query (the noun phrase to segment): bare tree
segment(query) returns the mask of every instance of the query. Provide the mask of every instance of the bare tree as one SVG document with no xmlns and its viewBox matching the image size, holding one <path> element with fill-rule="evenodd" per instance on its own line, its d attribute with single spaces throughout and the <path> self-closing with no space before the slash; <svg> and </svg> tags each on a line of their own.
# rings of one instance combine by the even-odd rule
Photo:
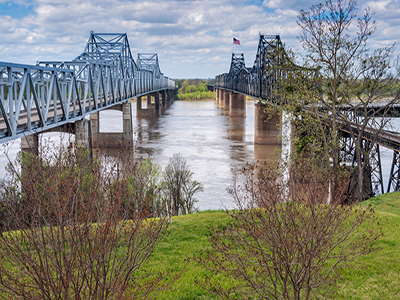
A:
<svg viewBox="0 0 400 300">
<path fill-rule="evenodd" d="M 192 179 L 193 173 L 189 168 L 181 153 L 173 155 L 165 169 L 164 183 L 165 185 L 165 192 L 170 213 L 170 216 L 182 214 L 189 214 L 195 211 L 194 204 L 198 201 L 193 197 L 196 193 L 203 190 L 203 185 L 197 181 Z"/>
<path fill-rule="evenodd" d="M 230 192 L 237 204 L 238 210 L 226 212 L 232 220 L 227 224 L 212 228 L 209 239 L 213 249 L 195 259 L 217 276 L 198 282 L 222 298 L 259 299 L 308 299 L 317 298 L 329 284 L 335 281 L 340 270 L 356 258 L 374 250 L 373 243 L 381 234 L 372 208 L 365 209 L 353 206 L 342 206 L 336 203 L 326 204 L 327 194 L 326 174 L 320 174 L 317 164 L 297 164 L 295 172 L 296 176 L 292 176 L 290 181 L 283 179 L 279 168 L 265 168 L 256 171 L 255 165 L 249 165 L 236 173 Z M 226 280 L 233 284 L 227 285 Z"/>
<path fill-rule="evenodd" d="M 165 274 L 157 270 L 152 274 L 141 270 L 162 237 L 168 223 L 166 219 L 153 219 L 146 208 L 145 198 L 135 199 L 136 209 L 126 203 L 131 191 L 125 187 L 128 176 L 134 176 L 135 165 L 131 165 L 131 172 L 126 165 L 124 172 L 120 172 L 121 168 L 113 161 L 90 160 L 88 149 L 78 147 L 66 148 L 61 145 L 54 155 L 41 152 L 40 157 L 24 153 L 19 156 L 19 163 L 9 165 L 11 184 L 4 184 L 1 189 L 1 199 L 3 214 L 0 253 L 2 263 L 0 267 L 0 297 L 8 299 L 125 299 L 150 298 L 169 285 L 174 279 L 165 280 Z"/>
<path fill-rule="evenodd" d="M 368 47 L 368 38 L 376 31 L 376 26 L 369 8 L 358 18 L 359 10 L 356 0 L 327 0 L 323 3 L 314 5 L 308 10 L 301 10 L 298 16 L 298 24 L 302 31 L 300 40 L 307 54 L 303 57 L 305 66 L 312 70 L 317 70 L 320 76 L 309 76 L 310 72 L 299 71 L 289 72 L 281 86 L 287 97 L 291 98 L 291 104 L 298 113 L 300 109 L 304 121 L 313 123 L 313 130 L 318 130 L 314 140 L 318 140 L 319 151 L 323 150 L 327 162 L 332 159 L 332 192 L 335 199 L 340 184 L 339 179 L 341 171 L 340 161 L 341 137 L 338 130 L 345 130 L 353 140 L 356 154 L 357 194 L 360 201 L 365 198 L 363 191 L 364 181 L 370 167 L 370 157 L 378 137 L 384 129 L 388 129 L 389 125 L 391 109 L 400 102 L 400 69 L 393 57 L 394 45 L 372 51 Z"/>
</svg>

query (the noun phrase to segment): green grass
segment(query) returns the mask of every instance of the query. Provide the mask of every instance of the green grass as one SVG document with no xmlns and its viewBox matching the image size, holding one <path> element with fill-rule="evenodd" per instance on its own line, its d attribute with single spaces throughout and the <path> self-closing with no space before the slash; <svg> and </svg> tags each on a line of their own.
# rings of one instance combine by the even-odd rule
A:
<svg viewBox="0 0 400 300">
<path fill-rule="evenodd" d="M 188 299 L 216 299 L 204 289 L 197 285 L 195 279 L 205 275 L 206 271 L 191 259 L 195 255 L 199 255 L 202 250 L 210 249 L 208 241 L 208 226 L 228 221 L 229 219 L 223 211 L 207 211 L 194 214 L 174 217 L 166 235 L 160 243 L 157 249 L 150 260 L 148 267 L 154 270 L 159 268 L 173 273 L 178 265 L 178 270 L 185 266 L 184 272 L 179 280 L 173 284 L 171 288 L 158 296 L 157 299 Z"/>
<path fill-rule="evenodd" d="M 379 220 L 383 225 L 383 235 L 376 244 L 381 249 L 356 260 L 357 267 L 345 270 L 341 279 L 336 286 L 337 294 L 333 299 L 400 299 L 400 191 L 370 199 L 360 205 L 372 205 L 376 210 Z M 166 235 L 153 255 L 147 267 L 155 269 L 174 271 L 179 264 L 179 269 L 186 263 L 185 271 L 179 280 L 173 284 L 169 290 L 159 295 L 156 299 L 216 299 L 212 295 L 196 284 L 195 280 L 204 276 L 207 272 L 190 258 L 198 254 L 203 250 L 210 249 L 207 236 L 209 232 L 206 226 L 215 225 L 221 222 L 227 222 L 229 219 L 223 211 L 207 211 L 191 215 L 175 217 Z"/>
<path fill-rule="evenodd" d="M 375 208 L 380 223 L 382 223 L 383 235 L 377 242 L 379 250 L 360 258 L 356 262 L 357 267 L 345 270 L 340 281 L 330 288 L 335 291 L 333 299 L 400 299 L 400 191 L 370 199 L 361 204 L 362 206 L 371 205 Z M 174 217 L 172 223 L 147 264 L 141 272 L 145 273 L 150 270 L 171 272 L 173 274 L 184 269 L 182 276 L 167 290 L 158 295 L 156 299 L 175 299 L 179 300 L 202 299 L 216 299 L 213 295 L 196 283 L 196 278 L 202 279 L 208 272 L 191 258 L 210 248 L 208 237 L 209 232 L 208 227 L 222 223 L 226 223 L 231 220 L 224 211 L 204 211 L 196 214 Z M 224 284 L 229 285 L 228 279 Z"/>
<path fill-rule="evenodd" d="M 362 267 L 355 269 L 348 269 L 343 275 L 342 281 L 338 284 L 339 288 L 339 295 L 338 299 L 400 299 L 400 192 L 396 192 L 379 196 L 368 200 L 360 205 L 372 205 L 375 209 L 377 213 L 379 222 L 382 223 L 383 235 L 377 242 L 377 246 L 381 249 L 357 260 L 358 264 Z"/>
</svg>

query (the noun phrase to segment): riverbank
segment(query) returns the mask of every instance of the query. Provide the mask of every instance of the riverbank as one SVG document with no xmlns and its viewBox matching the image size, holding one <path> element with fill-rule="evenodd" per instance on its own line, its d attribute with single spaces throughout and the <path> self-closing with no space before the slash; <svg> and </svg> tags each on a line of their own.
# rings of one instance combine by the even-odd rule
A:
<svg viewBox="0 0 400 300">
<path fill-rule="evenodd" d="M 215 92 L 207 91 L 203 91 L 201 92 L 197 92 L 181 94 L 179 92 L 176 97 L 177 97 L 177 100 L 207 100 L 214 99 L 216 98 L 216 94 Z"/>
<path fill-rule="evenodd" d="M 358 259 L 356 263 L 360 267 L 345 270 L 337 285 L 331 288 L 337 292 L 333 299 L 400 299 L 400 191 L 373 198 L 361 204 L 363 206 L 370 204 L 376 209 L 379 220 L 383 225 L 383 236 L 376 242 L 380 250 Z M 174 217 L 167 234 L 161 242 L 149 262 L 148 267 L 160 269 L 164 268 L 172 273 L 178 264 L 182 265 L 187 262 L 185 271 L 180 279 L 174 284 L 170 290 L 159 295 L 156 299 L 216 299 L 214 296 L 196 284 L 196 278 L 204 277 L 207 273 L 204 269 L 194 262 L 191 258 L 210 248 L 208 241 L 209 226 L 228 222 L 230 218 L 222 211 L 204 211 L 196 214 Z"/>
</svg>

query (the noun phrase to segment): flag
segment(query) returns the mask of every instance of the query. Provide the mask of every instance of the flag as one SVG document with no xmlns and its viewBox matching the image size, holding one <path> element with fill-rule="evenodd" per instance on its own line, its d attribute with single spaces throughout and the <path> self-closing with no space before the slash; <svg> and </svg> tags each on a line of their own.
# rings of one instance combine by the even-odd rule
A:
<svg viewBox="0 0 400 300">
<path fill-rule="evenodd" d="M 239 40 L 235 38 L 233 38 L 233 44 L 241 45 L 240 44 L 240 40 Z"/>
</svg>

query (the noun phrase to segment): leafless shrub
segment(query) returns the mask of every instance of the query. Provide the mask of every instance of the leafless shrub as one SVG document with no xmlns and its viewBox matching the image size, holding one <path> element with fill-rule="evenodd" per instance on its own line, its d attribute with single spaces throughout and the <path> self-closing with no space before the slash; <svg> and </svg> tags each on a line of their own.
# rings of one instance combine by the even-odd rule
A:
<svg viewBox="0 0 400 300">
<path fill-rule="evenodd" d="M 203 185 L 197 181 L 192 179 L 193 174 L 186 162 L 181 153 L 173 155 L 165 169 L 164 182 L 164 192 L 166 196 L 169 214 L 170 215 L 189 214 L 195 211 L 194 204 L 198 201 L 193 197 L 196 193 L 203 190 Z"/>
<path fill-rule="evenodd" d="M 137 197 L 135 209 L 128 202 L 131 191 L 126 184 L 137 170 L 135 163 L 121 172 L 120 166 L 96 160 L 90 160 L 87 149 L 77 147 L 67 148 L 61 147 L 51 155 L 44 153 L 39 157 L 24 153 L 19 156 L 20 169 L 14 164 L 10 165 L 12 184 L 3 184 L 0 192 L 3 214 L 0 253 L 1 264 L 0 269 L 0 297 L 7 299 L 125 299 L 150 298 L 169 285 L 175 278 L 166 279 L 166 275 L 159 271 L 152 274 L 144 273 L 141 269 L 159 242 L 168 223 L 165 219 L 146 218 L 154 213 L 147 211 L 146 197 Z"/>
<path fill-rule="evenodd" d="M 318 173 L 317 165 L 306 165 L 304 163 L 291 170 L 291 180 L 282 178 L 280 169 L 266 167 L 260 170 L 253 164 L 236 172 L 233 184 L 229 191 L 236 201 L 239 210 L 226 212 L 232 218 L 229 224 L 212 228 L 209 239 L 213 249 L 196 258 L 203 266 L 212 271 L 215 276 L 198 282 L 222 298 L 259 299 L 308 299 L 317 298 L 329 284 L 335 281 L 340 273 L 339 270 L 346 267 L 356 258 L 374 250 L 373 243 L 381 234 L 372 208 L 365 209 L 355 206 L 342 206 L 339 201 L 327 205 L 329 184 L 325 182 L 323 172 Z M 226 281 L 232 281 L 232 285 L 227 285 Z"/>
</svg>

